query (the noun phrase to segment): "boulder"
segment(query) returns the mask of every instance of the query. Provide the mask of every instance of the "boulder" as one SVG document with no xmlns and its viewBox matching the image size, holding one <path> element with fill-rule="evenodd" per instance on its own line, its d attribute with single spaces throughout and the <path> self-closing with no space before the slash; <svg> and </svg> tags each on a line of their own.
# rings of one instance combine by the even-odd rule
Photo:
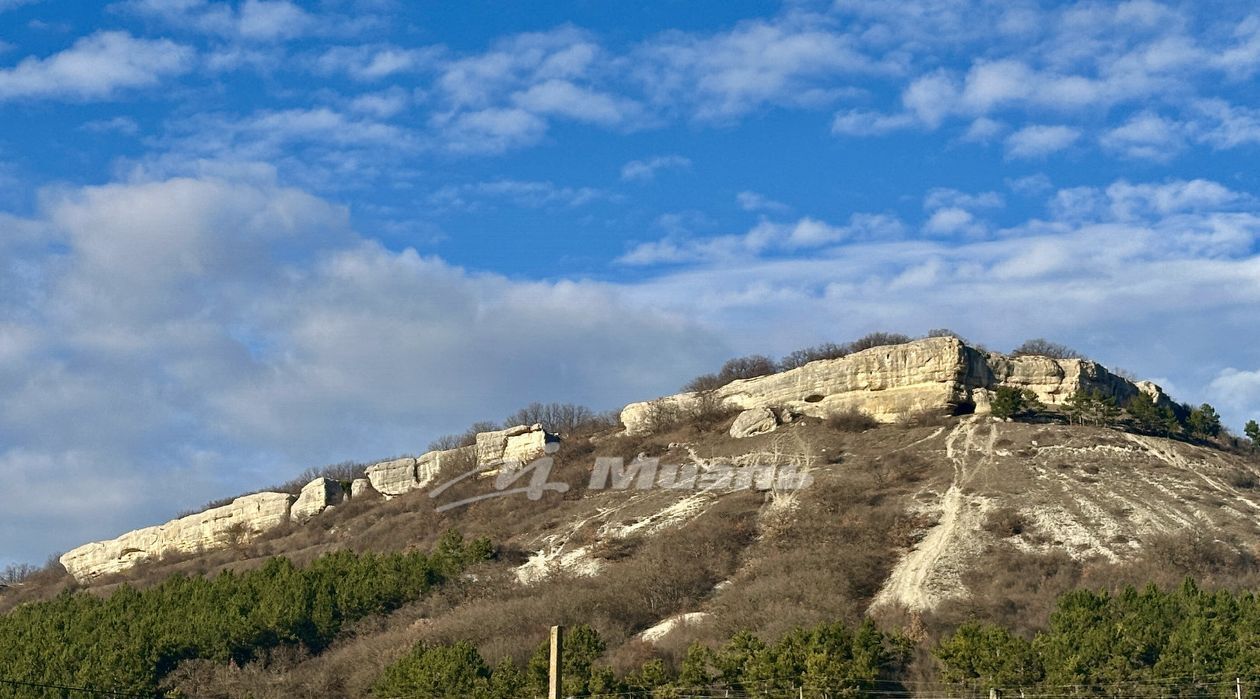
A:
<svg viewBox="0 0 1260 699">
<path fill-rule="evenodd" d="M 367 496 L 376 492 L 367 478 L 360 478 L 352 480 L 350 490 L 350 498 L 354 500 Z"/>
<path fill-rule="evenodd" d="M 291 507 L 290 514 L 291 521 L 300 522 L 322 513 L 325 509 L 342 502 L 344 495 L 341 482 L 320 476 L 303 487 L 296 501 Z"/>
<path fill-rule="evenodd" d="M 762 407 L 745 410 L 738 415 L 731 427 L 729 433 L 732 438 L 744 438 L 767 433 L 777 428 L 778 424 L 773 411 L 768 408 Z"/>
<path fill-rule="evenodd" d="M 236 498 L 232 503 L 158 525 L 129 532 L 109 541 L 93 542 L 67 552 L 58 559 L 69 573 L 80 582 L 102 575 L 122 571 L 144 561 L 171 553 L 196 553 L 247 542 L 259 534 L 289 521 L 293 496 L 286 493 L 263 492 Z"/>
</svg>

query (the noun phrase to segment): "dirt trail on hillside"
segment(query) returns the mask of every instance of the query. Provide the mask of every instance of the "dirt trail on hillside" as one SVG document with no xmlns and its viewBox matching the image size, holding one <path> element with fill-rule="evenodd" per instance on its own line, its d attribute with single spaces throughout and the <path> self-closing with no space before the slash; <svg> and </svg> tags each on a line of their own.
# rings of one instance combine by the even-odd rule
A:
<svg viewBox="0 0 1260 699">
<path fill-rule="evenodd" d="M 945 456 L 953 467 L 953 480 L 933 510 L 939 513 L 938 522 L 916 546 L 900 560 L 872 604 L 872 608 L 895 604 L 914 610 L 931 609 L 944 599 L 965 592 L 961 579 L 965 561 L 976 546 L 974 533 L 985 509 L 985 499 L 964 491 L 968 481 L 979 471 L 991 465 L 998 434 L 998 424 L 972 418 L 961 422 L 946 436 L 944 444 Z M 979 434 L 987 428 L 987 435 Z"/>
</svg>

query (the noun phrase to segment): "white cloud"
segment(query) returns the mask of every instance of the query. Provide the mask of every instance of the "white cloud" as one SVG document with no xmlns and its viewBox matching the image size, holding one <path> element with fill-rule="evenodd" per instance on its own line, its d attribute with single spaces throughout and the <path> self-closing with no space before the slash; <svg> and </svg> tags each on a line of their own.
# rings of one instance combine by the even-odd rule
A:
<svg viewBox="0 0 1260 699">
<path fill-rule="evenodd" d="M 245 0 L 234 5 L 230 2 L 214 3 L 204 0 L 130 0 L 118 6 L 137 15 L 157 18 L 171 25 L 193 31 L 252 41 L 275 41 L 295 38 L 325 29 L 333 29 L 335 23 L 327 23 L 288 0 Z"/>
<path fill-rule="evenodd" d="M 1006 130 L 1006 125 L 999 121 L 985 117 L 981 117 L 974 120 L 969 126 L 967 130 L 962 137 L 964 141 L 983 143 L 987 143 L 993 140 Z"/>
<path fill-rule="evenodd" d="M 741 191 L 736 196 L 737 203 L 742 210 L 753 212 L 757 211 L 776 212 L 780 213 L 788 211 L 791 207 L 781 202 L 769 198 L 756 192 L 748 191 Z"/>
<path fill-rule="evenodd" d="M 487 108 L 478 111 L 464 112 L 451 116 L 443 116 L 434 119 L 430 122 L 442 132 L 442 141 L 448 149 L 460 153 L 483 154 L 501 153 L 508 150 L 533 144 L 539 141 L 547 131 L 547 120 L 525 110 L 514 108 Z"/>
<path fill-rule="evenodd" d="M 672 31 L 642 45 L 631 58 L 640 79 L 658 105 L 683 105 L 698 120 L 727 120 L 768 105 L 816 106 L 828 103 L 849 88 L 843 77 L 888 71 L 890 67 L 862 53 L 856 38 L 833 30 L 818 16 L 790 13 L 773 21 L 753 20 L 741 22 L 731 30 L 707 36 Z"/>
<path fill-rule="evenodd" d="M 649 181 L 653 179 L 658 171 L 666 169 L 685 169 L 691 167 L 691 160 L 681 155 L 672 154 L 668 155 L 656 156 L 647 159 L 629 161 L 621 167 L 621 179 L 627 181 Z"/>
<path fill-rule="evenodd" d="M 529 208 L 560 207 L 574 208 L 599 200 L 612 199 L 611 195 L 603 190 L 589 187 L 563 187 L 548 181 L 528 181 L 502 179 L 461 185 L 450 185 L 437 189 L 429 199 L 438 207 L 471 211 L 483 207 L 485 200 L 505 200 L 517 206 Z"/>
<path fill-rule="evenodd" d="M 610 126 L 633 120 L 639 112 L 638 105 L 633 101 L 579 86 L 567 80 L 552 79 L 532 86 L 512 96 L 512 100 L 515 104 L 533 113 L 562 116 L 573 120 Z"/>
<path fill-rule="evenodd" d="M 1157 161 L 1166 161 L 1174 157 L 1184 148 L 1185 142 L 1182 125 L 1153 113 L 1143 112 L 1132 117 L 1127 122 L 1108 131 L 1101 136 L 1100 143 L 1107 149 L 1127 157 Z"/>
<path fill-rule="evenodd" d="M 931 128 L 936 128 L 955 108 L 958 89 L 945 70 L 939 70 L 931 74 L 918 78 L 905 88 L 901 97 L 903 105 L 910 111 L 915 114 L 920 121 Z"/>
<path fill-rule="evenodd" d="M 0 69 L 0 100 L 54 98 L 93 100 L 110 99 L 123 90 L 155 86 L 164 78 L 180 75 L 191 69 L 194 56 L 192 49 L 167 40 L 138 39 L 124 32 L 96 32 L 78 40 L 70 48 L 45 58 L 27 57 L 12 68 Z"/>
<path fill-rule="evenodd" d="M 1234 105 L 1222 99 L 1204 99 L 1193 103 L 1192 108 L 1195 115 L 1191 123 L 1196 139 L 1218 149 L 1227 149 L 1241 146 L 1260 144 L 1260 109 Z"/>
<path fill-rule="evenodd" d="M 1212 181 L 1197 179 L 1187 181 L 1181 180 L 1158 184 L 1132 184 L 1124 180 L 1117 181 L 1105 189 L 1110 200 L 1112 213 L 1117 219 L 1124 220 L 1154 216 L 1167 216 L 1178 213 L 1224 209 L 1244 199 L 1242 195 Z"/>
<path fill-rule="evenodd" d="M 977 209 L 990 209 L 1003 207 L 1005 202 L 1001 194 L 991 191 L 975 193 L 969 193 L 951 188 L 934 188 L 928 192 L 924 199 L 924 209 L 933 210 L 949 207 L 953 207 L 972 210 Z"/>
<path fill-rule="evenodd" d="M 1227 367 L 1220 370 L 1205 389 L 1205 398 L 1219 410 L 1224 409 L 1231 415 L 1240 416 L 1239 421 L 1246 419 L 1260 420 L 1260 370 L 1241 370 L 1231 367 Z M 1241 431 L 1238 425 L 1234 425 L 1233 429 L 1236 433 Z"/>
<path fill-rule="evenodd" d="M 833 117 L 831 128 L 832 133 L 843 135 L 860 136 L 877 136 L 918 126 L 918 122 L 914 116 L 905 113 L 891 114 L 860 110 L 851 110 L 838 113 Z"/>
<path fill-rule="evenodd" d="M 411 94 L 400 88 L 395 87 L 390 89 L 357 95 L 348 102 L 348 106 L 351 111 L 372 115 L 380 119 L 388 119 L 406 110 L 412 103 Z"/>
<path fill-rule="evenodd" d="M 0 12 L 5 12 L 27 5 L 41 2 L 41 0 L 0 0 Z"/>
<path fill-rule="evenodd" d="M 449 150 L 465 153 L 496 153 L 537 143 L 547 132 L 551 119 L 563 119 L 622 129 L 636 126 L 642 112 L 635 100 L 595 87 L 608 69 L 603 50 L 582 31 L 568 26 L 547 32 L 522 34 L 499 40 L 485 52 L 442 62 L 435 84 L 438 107 L 430 121 Z"/>
<path fill-rule="evenodd" d="M 257 40 L 274 40 L 299 36 L 307 32 L 315 25 L 316 21 L 310 14 L 295 4 L 286 0 L 246 0 L 239 6 L 235 19 L 235 31 L 242 37 Z"/>
<path fill-rule="evenodd" d="M 1025 196 L 1040 196 L 1052 190 L 1053 184 L 1049 177 L 1043 173 L 1034 173 L 1034 174 L 1006 180 L 1005 184 L 1015 193 Z"/>
<path fill-rule="evenodd" d="M 937 235 L 946 235 L 971 231 L 976 222 L 974 216 L 967 210 L 955 207 L 946 207 L 933 212 L 924 226 L 925 232 Z"/>
<path fill-rule="evenodd" d="M 289 177 L 325 188 L 366 186 L 381 176 L 381 169 L 427 147 L 419 134 L 384 120 L 383 113 L 390 111 L 390 105 L 385 102 L 346 105 L 358 114 L 327 106 L 300 109 L 262 110 L 245 116 L 207 114 L 174 123 L 162 143 L 166 151 L 151 163 L 153 171 L 179 174 L 195 168 L 204 160 L 234 163 L 274 163 Z"/>
<path fill-rule="evenodd" d="M 344 73 L 359 81 L 376 81 L 399 73 L 410 72 L 433 67 L 441 51 L 432 48 L 408 49 L 389 45 L 332 46 L 313 60 L 316 71 L 326 74 Z"/>
<path fill-rule="evenodd" d="M 129 117 L 123 116 L 119 116 L 108 119 L 94 120 L 83 124 L 80 128 L 87 131 L 98 133 L 117 133 L 127 135 L 133 135 L 137 134 L 139 130 L 139 126 L 135 120 Z"/>
<path fill-rule="evenodd" d="M 778 253 L 820 248 L 847 241 L 895 238 L 904 234 L 904 227 L 899 220 L 884 215 L 854 214 L 846 225 L 836 226 L 811 217 L 803 217 L 792 223 L 779 223 L 763 219 L 743 234 L 702 237 L 691 236 L 687 230 L 676 230 L 662 240 L 640 243 L 616 261 L 622 264 L 641 266 L 687 263 L 710 263 L 731 260 L 747 260 L 764 253 L 774 252 Z"/>
<path fill-rule="evenodd" d="M 1008 156 L 1014 158 L 1039 158 L 1068 148 L 1080 138 L 1081 132 L 1077 129 L 1060 125 L 1034 125 L 1025 127 L 1007 137 L 1005 142 Z"/>
</svg>

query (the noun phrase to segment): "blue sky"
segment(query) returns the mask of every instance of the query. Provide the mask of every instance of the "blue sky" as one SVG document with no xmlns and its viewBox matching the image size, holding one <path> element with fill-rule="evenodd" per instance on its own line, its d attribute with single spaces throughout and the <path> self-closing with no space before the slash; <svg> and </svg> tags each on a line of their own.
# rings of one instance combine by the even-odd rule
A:
<svg viewBox="0 0 1260 699">
<path fill-rule="evenodd" d="M 737 353 L 775 354 L 884 329 L 916 334 L 946 326 L 999 350 L 1040 335 L 1071 344 L 1105 363 L 1160 382 L 1181 400 L 1214 403 L 1234 429 L 1260 413 L 1258 202 L 1260 15 L 1250 3 L 865 2 L 452 3 L 130 0 L 108 3 L 0 0 L 0 473 L 10 497 L 0 516 L 0 561 L 42 561 L 47 554 L 161 520 L 204 501 L 285 480 L 308 466 L 422 451 L 432 438 L 536 401 L 578 401 L 603 410 L 669 391 Z"/>
</svg>

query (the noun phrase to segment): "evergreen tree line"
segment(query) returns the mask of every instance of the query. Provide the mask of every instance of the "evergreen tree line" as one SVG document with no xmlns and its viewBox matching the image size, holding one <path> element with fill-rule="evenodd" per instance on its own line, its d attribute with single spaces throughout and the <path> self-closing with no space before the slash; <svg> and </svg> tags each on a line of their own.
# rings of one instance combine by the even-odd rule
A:
<svg viewBox="0 0 1260 699">
<path fill-rule="evenodd" d="M 913 644 L 901 635 L 884 633 L 868 620 L 855 628 L 840 622 L 796 630 L 769 644 L 750 632 L 740 632 L 719 649 L 693 644 L 676 670 L 659 659 L 648 660 L 642 667 L 622 677 L 599 661 L 606 647 L 598 633 L 586 625 L 569 629 L 564 640 L 563 687 L 565 696 L 615 695 L 629 699 L 670 699 L 691 696 L 702 690 L 728 690 L 734 695 L 772 693 L 777 696 L 800 687 L 828 689 L 832 696 L 859 696 L 900 673 L 909 659 Z M 372 690 L 379 699 L 399 698 L 432 699 L 451 697 L 475 699 L 510 699 L 547 696 L 549 645 L 544 641 L 523 668 L 507 659 L 490 668 L 472 643 L 422 644 L 384 671 Z"/>
<path fill-rule="evenodd" d="M 284 558 L 273 558 L 256 570 L 239 573 L 227 571 L 211 578 L 176 575 L 143 591 L 124 585 L 105 598 L 84 592 L 67 592 L 51 600 L 22 606 L 0 618 L 0 680 L 102 689 L 155 697 L 164 677 L 182 660 L 201 658 L 223 663 L 243 663 L 281 645 L 302 645 L 316 653 L 327 647 L 344 625 L 373 614 L 386 613 L 418 597 L 493 553 L 488 540 L 465 542 L 457 532 L 447 532 L 432 553 L 357 554 L 345 551 L 324 555 L 303 569 Z M 0 697 L 62 697 L 58 690 L 0 684 Z"/>
<path fill-rule="evenodd" d="M 1253 593 L 1205 592 L 1189 580 L 1175 590 L 1126 588 L 1116 593 L 1079 590 L 1061 596 L 1045 630 L 1029 640 L 992 624 L 966 623 L 931 647 L 942 683 L 931 690 L 933 695 L 986 697 L 990 689 L 1007 690 L 1005 696 L 1196 698 L 1234 696 L 1236 679 L 1241 678 L 1245 692 L 1260 691 L 1260 602 Z M 856 628 L 839 623 L 796 630 L 769 644 L 748 631 L 739 633 L 718 649 L 694 643 L 676 668 L 656 658 L 622 677 L 600 661 L 606 647 L 597 632 L 586 626 L 571 629 L 566 637 L 563 672 L 565 696 L 618 696 L 633 699 L 671 699 L 700 696 L 787 696 L 802 688 L 806 696 L 908 695 L 914 691 L 905 676 L 915 644 L 902 635 L 880 631 L 868 620 Z M 383 672 L 372 690 L 377 699 L 462 697 L 488 699 L 547 696 L 548 646 L 544 641 L 524 668 L 507 659 L 491 668 L 472 643 L 421 644 Z"/>
<path fill-rule="evenodd" d="M 1031 688 L 1038 694 L 1144 697 L 1233 697 L 1236 679 L 1241 679 L 1246 692 L 1254 695 L 1260 682 L 1260 602 L 1253 593 L 1206 592 L 1189 580 L 1178 589 L 1164 592 L 1152 586 L 1139 590 L 1129 587 L 1117 593 L 1074 591 L 1061 597 L 1046 629 L 1029 641 L 997 626 L 974 623 L 964 625 L 940 643 L 934 652 L 940 663 L 942 680 L 985 691 L 989 688 Z"/>
<path fill-rule="evenodd" d="M 1219 415 L 1212 405 L 1205 403 L 1197 407 L 1182 405 L 1175 409 L 1168 404 L 1158 405 L 1147 393 L 1139 392 L 1121 407 L 1113 397 L 1097 389 L 1080 388 L 1064 401 L 1062 410 L 1070 423 L 1108 427 L 1117 425 L 1123 413 L 1127 413 L 1133 424 L 1140 431 L 1163 436 L 1209 439 L 1219 436 L 1223 429 Z M 994 393 L 991 403 L 991 412 L 995 417 L 1016 419 L 1035 415 L 1047 410 L 1032 390 L 1000 386 Z M 1253 419 L 1247 423 L 1244 432 L 1254 443 L 1260 444 L 1260 429 Z"/>
</svg>

